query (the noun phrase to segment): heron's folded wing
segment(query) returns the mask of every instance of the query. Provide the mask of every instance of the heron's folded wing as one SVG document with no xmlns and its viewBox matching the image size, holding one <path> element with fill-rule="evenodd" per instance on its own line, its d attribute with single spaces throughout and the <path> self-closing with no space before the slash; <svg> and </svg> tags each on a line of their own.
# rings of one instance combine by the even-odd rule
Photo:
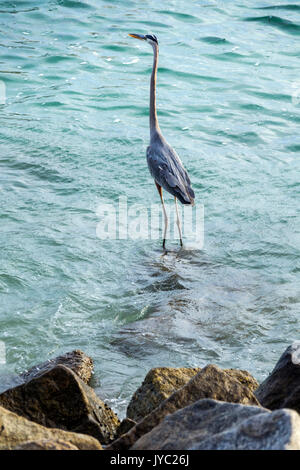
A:
<svg viewBox="0 0 300 470">
<path fill-rule="evenodd" d="M 158 184 L 175 196 L 180 197 L 184 200 L 189 200 L 189 196 L 195 197 L 190 186 L 190 181 L 184 168 L 178 157 L 178 162 L 173 155 L 168 155 L 167 158 L 164 154 L 160 154 L 150 147 L 147 148 L 147 160 L 149 169 L 152 176 Z"/>
<path fill-rule="evenodd" d="M 163 179 L 172 190 L 174 187 L 174 192 L 170 191 L 173 195 L 178 197 L 182 200 L 189 201 L 191 197 L 193 200 L 195 196 L 193 189 L 192 190 L 189 177 L 181 162 L 180 161 L 180 165 L 176 165 L 171 159 L 165 167 L 164 165 L 161 175 Z M 169 189 L 166 187 L 167 191 Z M 164 184 L 161 185 L 164 187 Z"/>
</svg>

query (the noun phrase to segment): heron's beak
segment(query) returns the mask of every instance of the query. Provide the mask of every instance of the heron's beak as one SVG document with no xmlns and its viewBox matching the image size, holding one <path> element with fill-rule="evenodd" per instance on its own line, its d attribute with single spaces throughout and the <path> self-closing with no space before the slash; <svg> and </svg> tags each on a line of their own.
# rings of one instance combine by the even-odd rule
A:
<svg viewBox="0 0 300 470">
<path fill-rule="evenodd" d="M 129 36 L 140 40 L 146 40 L 146 37 L 144 35 L 134 34 L 129 34 Z"/>
</svg>

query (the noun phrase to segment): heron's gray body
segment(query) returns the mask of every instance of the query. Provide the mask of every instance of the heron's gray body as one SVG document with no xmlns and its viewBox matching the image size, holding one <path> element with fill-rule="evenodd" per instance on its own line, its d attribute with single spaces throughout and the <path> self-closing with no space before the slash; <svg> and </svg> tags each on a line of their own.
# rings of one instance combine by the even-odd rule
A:
<svg viewBox="0 0 300 470">
<path fill-rule="evenodd" d="M 157 118 L 156 105 L 156 81 L 158 61 L 158 42 L 156 36 L 152 35 L 148 35 L 130 34 L 130 36 L 138 39 L 147 41 L 152 46 L 154 55 L 150 86 L 150 110 L 149 114 L 150 122 L 150 144 L 147 149 L 147 161 L 150 172 L 155 181 L 161 199 L 165 222 L 163 244 L 164 249 L 168 223 L 168 219 L 163 199 L 162 188 L 174 196 L 175 200 L 177 219 L 180 241 L 182 246 L 182 237 L 179 214 L 177 204 L 177 198 L 182 204 L 189 205 L 193 205 L 195 196 L 191 184 L 189 177 L 179 157 L 173 148 L 167 142 L 161 133 Z"/>
<path fill-rule="evenodd" d="M 175 197 L 177 197 L 181 203 L 186 205 L 194 203 L 194 193 L 191 187 L 190 179 L 179 157 L 175 151 L 167 142 L 161 134 L 157 133 L 151 140 L 151 142 L 147 149 L 147 161 L 149 170 L 156 183 Z"/>
</svg>

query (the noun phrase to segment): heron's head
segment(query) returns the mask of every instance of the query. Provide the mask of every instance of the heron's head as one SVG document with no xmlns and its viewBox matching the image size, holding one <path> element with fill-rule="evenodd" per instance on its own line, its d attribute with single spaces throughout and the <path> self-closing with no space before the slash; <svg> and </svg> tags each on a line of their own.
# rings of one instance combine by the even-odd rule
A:
<svg viewBox="0 0 300 470">
<path fill-rule="evenodd" d="M 137 39 L 142 40 L 147 42 L 153 46 L 158 46 L 158 42 L 157 37 L 153 34 L 142 35 L 136 34 L 129 34 L 129 36 L 130 36 Z"/>
</svg>

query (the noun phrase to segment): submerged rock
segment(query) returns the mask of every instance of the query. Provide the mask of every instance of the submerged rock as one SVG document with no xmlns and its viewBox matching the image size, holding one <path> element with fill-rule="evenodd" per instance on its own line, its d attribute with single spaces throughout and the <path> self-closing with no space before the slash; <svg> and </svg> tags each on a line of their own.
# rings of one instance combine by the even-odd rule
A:
<svg viewBox="0 0 300 470">
<path fill-rule="evenodd" d="M 280 358 L 275 367 L 269 376 L 259 387 L 256 391 L 255 394 L 258 399 L 263 406 L 272 410 L 283 408 L 290 408 L 295 410 L 300 413 L 300 342 L 298 341 L 289 346 Z"/>
<path fill-rule="evenodd" d="M 77 447 L 70 443 L 65 441 L 60 440 L 48 439 L 40 439 L 42 440 L 30 441 L 29 441 L 22 443 L 14 448 L 14 450 L 78 450 L 78 447 Z"/>
<path fill-rule="evenodd" d="M 174 391 L 178 390 L 184 385 L 202 369 L 198 368 L 182 368 L 161 367 L 151 369 L 147 374 L 142 384 L 134 394 L 127 408 L 127 417 L 138 422 L 142 420 L 145 416 L 155 409 L 158 405 L 170 396 Z M 231 369 L 226 369 L 225 372 L 231 377 L 237 380 L 243 385 L 247 386 L 252 392 L 259 386 L 258 382 L 247 371 Z"/>
<path fill-rule="evenodd" d="M 295 411 L 286 409 L 272 412 L 259 407 L 220 402 L 209 399 L 205 399 L 196 402 L 168 416 L 156 427 L 137 441 L 130 450 L 269 450 L 300 450 L 300 417 Z"/>
<path fill-rule="evenodd" d="M 112 443 L 107 449 L 112 450 L 120 450 L 129 448 L 143 435 L 149 432 L 163 420 L 166 416 L 199 400 L 205 398 L 212 398 L 217 400 L 248 405 L 253 405 L 260 406 L 258 401 L 249 387 L 243 384 L 230 372 L 225 371 L 214 365 L 208 365 L 199 372 L 185 385 L 174 393 L 144 418 L 128 432 Z"/>
<path fill-rule="evenodd" d="M 90 436 L 77 433 L 69 432 L 59 429 L 52 429 L 45 427 L 19 416 L 0 406 L 0 450 L 11 450 L 25 442 L 30 441 L 50 440 L 67 442 L 81 450 L 101 450 L 102 448 L 98 440 Z"/>
<path fill-rule="evenodd" d="M 113 440 L 119 425 L 119 419 L 115 414 L 103 401 L 98 398 L 93 390 L 87 385 L 70 369 L 62 365 L 59 365 L 21 385 L 6 391 L 0 395 L 0 405 L 20 416 L 50 428 L 57 428 L 90 435 L 97 439 L 102 443 L 107 444 Z"/>
<path fill-rule="evenodd" d="M 91 378 L 93 371 L 93 360 L 82 351 L 80 350 L 74 350 L 49 360 L 45 362 L 33 367 L 19 376 L 23 382 L 28 382 L 34 378 L 35 378 L 50 370 L 54 367 L 58 365 L 63 365 L 67 367 L 80 377 L 81 380 L 87 384 Z"/>
</svg>

